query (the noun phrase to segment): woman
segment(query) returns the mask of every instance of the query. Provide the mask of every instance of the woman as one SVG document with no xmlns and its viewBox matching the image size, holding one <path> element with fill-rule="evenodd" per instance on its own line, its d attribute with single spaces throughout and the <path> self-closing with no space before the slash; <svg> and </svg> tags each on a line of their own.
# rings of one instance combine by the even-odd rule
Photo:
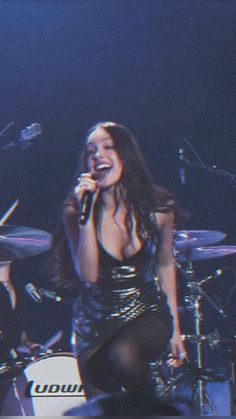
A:
<svg viewBox="0 0 236 419">
<path fill-rule="evenodd" d="M 124 126 L 110 122 L 97 123 L 90 129 L 85 139 L 77 183 L 66 200 L 63 213 L 63 224 L 64 236 L 57 243 L 57 283 L 77 281 L 79 285 L 79 294 L 74 309 L 74 347 L 87 397 L 104 392 L 110 392 L 122 389 L 146 392 L 151 392 L 153 388 L 148 362 L 162 355 L 170 342 L 172 350 L 170 365 L 177 367 L 182 363 L 185 353 L 181 338 L 177 308 L 175 268 L 172 253 L 172 231 L 174 220 L 175 207 L 173 197 L 164 190 L 152 183 L 148 170 L 132 133 Z M 88 190 L 93 198 L 87 222 L 81 222 L 81 205 Z"/>
</svg>

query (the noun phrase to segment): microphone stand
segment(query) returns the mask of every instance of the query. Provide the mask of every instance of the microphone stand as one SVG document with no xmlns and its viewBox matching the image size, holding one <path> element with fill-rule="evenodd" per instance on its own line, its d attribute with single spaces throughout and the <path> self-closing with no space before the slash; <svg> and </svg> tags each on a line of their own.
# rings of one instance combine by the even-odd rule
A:
<svg viewBox="0 0 236 419">
<path fill-rule="evenodd" d="M 20 132 L 17 139 L 12 140 L 8 138 L 5 137 L 5 133 L 8 129 L 14 125 L 15 125 L 15 122 L 10 122 L 12 123 L 7 124 L 5 128 L 3 128 L 0 132 L 0 141 L 4 140 L 3 144 L 1 145 L 1 149 L 3 150 L 7 150 L 7 149 L 16 147 L 17 148 L 21 151 L 23 151 L 31 145 L 31 140 L 35 137 L 42 133 L 42 127 L 40 123 L 33 123 L 22 130 Z"/>
<path fill-rule="evenodd" d="M 182 164 L 186 167 L 190 167 L 200 169 L 209 173 L 212 174 L 223 177 L 227 178 L 233 185 L 234 186 L 236 186 L 236 175 L 230 172 L 223 169 L 218 169 L 213 167 L 209 167 L 186 159 L 187 158 L 182 158 Z"/>
<path fill-rule="evenodd" d="M 198 162 L 194 162 L 189 160 L 184 157 L 184 155 L 181 155 L 181 163 L 182 167 L 190 167 L 200 169 L 214 175 L 218 175 L 219 176 L 224 177 L 231 181 L 233 185 L 236 184 L 236 174 L 230 173 L 230 172 L 223 169 L 218 169 L 214 166 L 210 167 L 206 165 L 192 145 L 187 139 L 183 137 L 183 143 L 184 143 L 188 146 L 192 153 L 195 157 Z"/>
</svg>

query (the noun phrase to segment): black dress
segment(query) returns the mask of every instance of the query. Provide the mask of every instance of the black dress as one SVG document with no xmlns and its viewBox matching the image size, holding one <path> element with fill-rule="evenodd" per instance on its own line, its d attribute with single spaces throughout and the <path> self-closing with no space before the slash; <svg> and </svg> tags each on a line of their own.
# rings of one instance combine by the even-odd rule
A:
<svg viewBox="0 0 236 419">
<path fill-rule="evenodd" d="M 161 291 L 155 269 L 155 256 L 158 249 L 158 234 L 154 237 L 148 237 L 145 241 L 142 247 L 136 254 L 121 261 L 115 258 L 111 255 L 99 244 L 99 278 L 96 284 L 88 284 L 81 281 L 81 290 L 74 307 L 72 341 L 72 345 L 74 353 L 78 357 L 80 364 L 83 364 L 83 360 L 87 360 L 90 353 L 94 353 L 131 322 L 146 313 L 151 312 L 157 312 L 165 321 L 171 337 L 172 330 L 172 317 L 167 303 L 165 294 Z"/>
</svg>

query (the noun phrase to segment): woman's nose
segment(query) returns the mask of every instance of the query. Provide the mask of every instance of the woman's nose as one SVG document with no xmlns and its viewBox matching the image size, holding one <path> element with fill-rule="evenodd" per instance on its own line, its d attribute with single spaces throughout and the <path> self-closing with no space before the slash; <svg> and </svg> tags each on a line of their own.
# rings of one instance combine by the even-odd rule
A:
<svg viewBox="0 0 236 419">
<path fill-rule="evenodd" d="M 98 147 L 95 152 L 94 154 L 94 158 L 96 159 L 101 157 L 102 155 L 102 149 Z"/>
</svg>

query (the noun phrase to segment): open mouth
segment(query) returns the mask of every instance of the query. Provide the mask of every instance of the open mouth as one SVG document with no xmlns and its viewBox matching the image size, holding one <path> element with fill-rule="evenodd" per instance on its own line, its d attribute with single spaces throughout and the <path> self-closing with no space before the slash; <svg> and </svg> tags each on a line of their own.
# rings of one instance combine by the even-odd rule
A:
<svg viewBox="0 0 236 419">
<path fill-rule="evenodd" d="M 95 173 L 98 178 L 99 180 L 99 178 L 103 178 L 105 176 L 111 171 L 112 167 L 110 164 L 104 163 L 100 163 L 102 164 L 97 164 L 95 167 Z"/>
</svg>

